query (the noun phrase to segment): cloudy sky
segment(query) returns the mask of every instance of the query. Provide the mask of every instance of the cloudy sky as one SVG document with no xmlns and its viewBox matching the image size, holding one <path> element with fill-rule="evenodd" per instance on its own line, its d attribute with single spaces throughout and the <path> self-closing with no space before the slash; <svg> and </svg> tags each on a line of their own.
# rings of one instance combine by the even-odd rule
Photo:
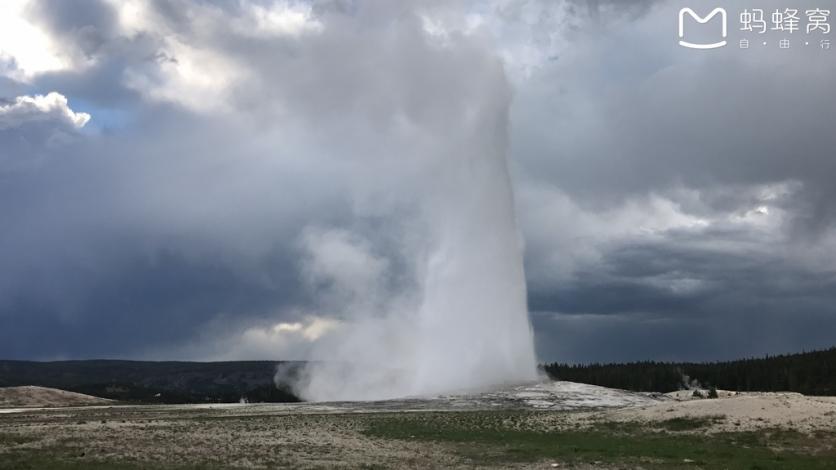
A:
<svg viewBox="0 0 836 470">
<path fill-rule="evenodd" d="M 710 360 L 826 347 L 836 344 L 836 50 L 823 48 L 824 30 L 806 31 L 806 9 L 836 7 L 832 1 L 715 2 L 729 10 L 729 45 L 703 52 L 677 46 L 677 14 L 683 6 L 706 7 L 705 2 L 537 0 L 391 2 L 380 0 L 243 1 L 185 0 L 4 0 L 0 6 L 0 357 L 26 359 L 92 358 L 181 359 L 300 359 L 340 327 L 341 304 L 373 303 L 409 289 L 411 266 L 402 246 L 417 236 L 414 195 L 431 193 L 444 177 L 427 169 L 426 160 L 468 149 L 502 148 L 510 168 L 538 358 L 549 361 Z M 745 7 L 767 9 L 800 8 L 801 32 L 740 32 L 739 14 Z M 784 36 L 793 40 L 789 50 L 776 45 Z"/>
</svg>

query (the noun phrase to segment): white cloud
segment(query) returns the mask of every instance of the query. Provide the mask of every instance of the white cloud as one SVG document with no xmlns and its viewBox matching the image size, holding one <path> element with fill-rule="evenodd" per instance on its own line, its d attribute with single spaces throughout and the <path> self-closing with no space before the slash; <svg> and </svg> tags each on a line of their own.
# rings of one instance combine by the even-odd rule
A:
<svg viewBox="0 0 836 470">
<path fill-rule="evenodd" d="M 68 59 L 59 54 L 48 34 L 25 19 L 23 12 L 28 0 L 3 0 L 0 4 L 0 60 L 12 60 L 17 67 L 7 74 L 18 81 L 26 81 L 34 75 L 45 72 L 65 69 L 70 66 Z"/>
<path fill-rule="evenodd" d="M 83 128 L 91 118 L 89 114 L 81 112 L 75 112 L 69 107 L 67 98 L 58 92 L 52 92 L 46 95 L 24 96 L 17 97 L 13 103 L 0 106 L 0 130 L 18 127 L 27 123 L 43 121 L 56 120 L 77 129 Z"/>
<path fill-rule="evenodd" d="M 215 112 L 228 110 L 228 98 L 233 89 L 251 78 L 247 67 L 239 62 L 238 51 L 226 51 L 218 47 L 219 38 L 233 33 L 236 37 L 264 41 L 280 37 L 293 37 L 321 32 L 325 26 L 313 16 L 311 5 L 299 3 L 278 2 L 267 5 L 241 3 L 239 12 L 234 15 L 212 4 L 188 4 L 183 14 L 188 18 L 192 29 L 188 35 L 172 29 L 170 24 L 160 19 L 155 11 L 145 2 L 131 0 L 124 2 L 113 2 L 118 14 L 122 35 L 128 37 L 145 34 L 160 42 L 160 52 L 159 70 L 142 66 L 129 68 L 125 73 L 126 85 L 153 100 L 172 102 L 199 112 Z"/>
<path fill-rule="evenodd" d="M 250 327 L 238 336 L 230 339 L 231 344 L 226 354 L 230 357 L 271 357 L 278 353 L 285 356 L 304 358 L 311 343 L 320 339 L 339 326 L 338 322 L 332 319 L 310 316 L 301 321 L 295 322 L 279 322 L 267 327 Z"/>
<path fill-rule="evenodd" d="M 312 9 L 310 5 L 300 4 L 292 4 L 288 2 L 280 2 L 269 6 L 249 5 L 247 13 L 237 25 L 242 33 L 256 36 L 263 35 L 296 36 L 306 33 L 313 33 L 321 31 L 323 27 L 322 23 L 315 19 L 312 14 Z"/>
<path fill-rule="evenodd" d="M 231 58 L 212 50 L 183 42 L 175 36 L 164 38 L 164 54 L 172 59 L 160 63 L 159 70 L 150 75 L 146 67 L 131 68 L 125 71 L 125 85 L 155 100 L 175 103 L 197 111 L 210 112 L 225 108 L 226 102 L 223 98 L 231 84 L 242 79 L 243 73 Z"/>
<path fill-rule="evenodd" d="M 334 328 L 339 324 L 336 320 L 316 317 L 310 317 L 305 323 L 301 322 L 289 323 L 282 322 L 275 324 L 270 330 L 248 330 L 264 335 L 275 336 L 285 334 L 297 334 L 306 340 L 311 341 L 315 341 Z"/>
<path fill-rule="evenodd" d="M 310 355 L 316 344 L 339 330 L 341 323 L 335 320 L 314 315 L 303 315 L 300 320 L 293 322 L 277 322 L 273 324 L 252 326 L 242 329 L 236 327 L 230 328 L 233 320 L 225 317 L 217 319 L 199 330 L 198 340 L 166 349 L 153 351 L 146 356 L 153 359 L 161 359 L 175 357 L 198 360 L 242 360 L 251 359 L 255 360 L 272 358 L 286 360 L 320 359 Z"/>
<path fill-rule="evenodd" d="M 587 267 L 600 261 L 606 246 L 629 240 L 646 240 L 657 239 L 675 231 L 701 231 L 709 228 L 718 221 L 687 211 L 671 196 L 652 194 L 648 196 L 632 198 L 606 207 L 596 208 L 584 207 L 566 193 L 554 187 L 530 183 L 519 190 L 520 215 L 523 229 L 526 233 L 529 252 L 538 253 L 530 269 L 543 270 L 542 274 L 551 279 L 571 277 L 576 269 Z"/>
</svg>

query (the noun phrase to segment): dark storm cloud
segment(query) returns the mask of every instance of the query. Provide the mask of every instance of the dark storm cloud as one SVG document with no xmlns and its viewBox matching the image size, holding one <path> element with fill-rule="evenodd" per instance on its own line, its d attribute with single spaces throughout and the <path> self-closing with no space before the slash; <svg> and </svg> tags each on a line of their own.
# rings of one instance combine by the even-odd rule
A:
<svg viewBox="0 0 836 470">
<path fill-rule="evenodd" d="M 7 230 L 0 234 L 0 255 L 5 260 L 0 275 L 0 314 L 4 335 L 0 355 L 8 357 L 114 356 L 165 357 L 165 351 L 197 358 L 219 357 L 240 332 L 263 327 L 269 335 L 274 326 L 302 320 L 323 306 L 323 287 L 309 281 L 303 265 L 311 248 L 300 243 L 307 228 L 348 230 L 375 247 L 369 258 L 385 253 L 389 268 L 386 289 L 408 282 L 397 254 L 409 224 L 411 194 L 423 189 L 407 163 L 423 154 L 434 159 L 457 136 L 448 129 L 473 118 L 472 111 L 501 105 L 508 96 L 502 80 L 489 80 L 486 85 L 503 84 L 492 94 L 475 86 L 470 74 L 480 70 L 501 78 L 500 62 L 472 42 L 447 50 L 429 48 L 418 18 L 406 4 L 375 3 L 358 10 L 318 9 L 326 25 L 322 33 L 302 41 L 294 32 L 257 31 L 248 10 L 219 10 L 207 2 L 158 2 L 148 14 L 162 30 L 133 34 L 99 28 L 97 20 L 110 14 L 102 4 L 87 4 L 107 11 L 71 14 L 47 8 L 33 9 L 58 37 L 93 27 L 105 40 L 94 44 L 60 44 L 72 56 L 80 46 L 84 55 L 78 67 L 35 75 L 29 84 L 38 89 L 55 89 L 67 94 L 71 104 L 93 105 L 93 129 L 77 129 L 66 143 L 15 153 L 15 158 L 34 160 L 26 169 L 3 167 L 0 208 Z M 183 84 L 173 68 L 190 60 L 193 67 L 224 63 Z M 130 125 L 113 127 L 96 108 L 129 110 Z M 35 128 L 29 125 L 4 138 L 17 139 Z M 407 227 L 400 227 L 387 215 L 396 209 Z M 461 105 L 485 94 L 491 97 L 467 107 Z M 181 25 L 177 10 L 189 18 L 189 26 Z M 46 130 L 61 124 L 47 119 Z M 380 47 L 371 61 L 367 50 Z M 235 74 L 235 80 L 225 84 L 226 74 Z"/>
<path fill-rule="evenodd" d="M 836 301 L 836 270 L 822 271 L 812 269 L 797 261 L 765 253 L 722 253 L 714 249 L 698 249 L 676 238 L 664 243 L 621 246 L 606 254 L 606 266 L 597 271 L 576 273 L 576 279 L 561 284 L 552 291 L 530 293 L 539 353 L 543 356 L 576 362 L 655 359 L 676 360 L 719 360 L 737 357 L 831 346 L 836 323 L 833 306 Z"/>
<path fill-rule="evenodd" d="M 597 271 L 575 273 L 575 279 L 557 286 L 554 291 L 544 292 L 534 291 L 531 295 L 531 309 L 569 314 L 606 314 L 657 313 L 665 317 L 680 318 L 694 315 L 723 317 L 742 307 L 749 311 L 756 306 L 783 299 L 790 301 L 804 299 L 809 304 L 824 308 L 836 298 L 836 270 L 824 271 L 814 270 L 797 261 L 768 253 L 729 252 L 713 248 L 699 248 L 677 236 L 660 243 L 646 243 L 620 246 L 607 252 L 604 264 Z M 702 242 L 708 234 L 699 237 Z"/>
<path fill-rule="evenodd" d="M 739 314 L 730 322 L 706 320 L 698 317 L 674 321 L 661 320 L 655 317 L 629 316 L 602 317 L 591 315 L 568 316 L 534 312 L 532 316 L 536 334 L 538 351 L 554 360 L 582 363 L 597 362 L 656 360 L 673 361 L 690 361 L 723 360 L 772 354 L 796 352 L 800 350 L 829 347 L 833 340 L 824 314 L 804 310 L 790 317 L 773 315 L 768 312 L 755 314 Z"/>
<path fill-rule="evenodd" d="M 256 322 L 265 321 L 271 312 L 299 301 L 300 285 L 291 275 L 297 269 L 292 261 L 268 258 L 264 261 L 274 278 L 269 284 L 245 278 L 227 267 L 206 259 L 193 260 L 173 252 L 161 252 L 154 255 L 109 261 L 110 265 L 97 268 L 108 271 L 99 276 L 86 272 L 80 267 L 63 271 L 59 280 L 54 278 L 57 274 L 32 273 L 27 287 L 17 289 L 0 308 L 7 313 L 0 317 L 0 354 L 4 357 L 62 358 L 71 353 L 72 357 L 132 357 L 154 355 L 156 345 L 170 344 L 194 334 L 195 325 L 206 324 L 222 313 L 230 330 L 235 330 L 241 321 Z M 67 284 L 66 276 L 98 277 L 95 285 L 75 285 L 76 292 L 68 292 L 66 296 L 46 298 L 55 284 Z"/>
<path fill-rule="evenodd" d="M 10 78 L 0 75 L 0 105 L 10 103 L 9 97 L 19 96 L 25 89 L 22 84 Z M 16 69 L 14 64 L 10 64 L 5 68 L 10 72 Z M 0 74 L 5 72 L 2 62 L 0 62 Z"/>
<path fill-rule="evenodd" d="M 68 95 L 82 99 L 91 104 L 113 109 L 124 108 L 131 110 L 139 110 L 142 99 L 137 91 L 125 85 L 123 77 L 127 67 L 144 68 L 153 71 L 158 66 L 157 45 L 146 43 L 143 37 L 130 40 L 126 39 L 115 45 L 106 53 L 101 54 L 94 65 L 81 71 L 72 70 L 49 72 L 37 76 L 33 81 L 33 87 L 38 90 L 50 90 L 59 89 Z"/>
<path fill-rule="evenodd" d="M 804 197 L 796 199 L 799 217 L 805 217 L 808 224 L 819 226 L 836 215 L 829 201 L 835 197 L 828 175 L 836 173 L 836 159 L 832 158 L 836 137 L 829 130 L 836 121 L 836 97 L 828 92 L 836 65 L 824 51 L 808 49 L 778 56 L 774 50 L 748 52 L 730 48 L 703 56 L 678 47 L 668 34 L 675 34 L 676 2 L 671 2 L 634 22 L 619 25 L 608 34 L 593 30 L 571 45 L 575 51 L 569 58 L 545 66 L 520 93 L 516 155 L 541 178 L 588 203 L 609 202 L 681 185 L 707 190 L 703 200 L 710 203 L 711 192 L 733 185 L 762 184 L 793 180 L 802 181 Z M 727 4 L 733 14 L 736 4 Z"/>
<path fill-rule="evenodd" d="M 299 235 L 307 225 L 347 228 L 371 241 L 381 255 L 394 253 L 410 227 L 394 227 L 384 215 L 426 188 L 401 184 L 406 161 L 438 151 L 436 146 L 402 148 L 402 134 L 419 133 L 403 122 L 433 123 L 420 130 L 452 140 L 446 129 L 467 121 L 466 106 L 446 107 L 474 97 L 472 70 L 487 70 L 483 43 L 462 41 L 452 32 L 453 52 L 437 57 L 414 11 L 457 10 L 443 2 L 315 2 L 311 10 L 323 33 L 309 36 L 259 31 L 244 20 L 256 3 L 161 0 L 148 2 L 148 16 L 158 30 L 124 31 L 111 2 L 39 0 L 26 9 L 27 17 L 47 31 L 74 66 L 18 80 L 14 60 L 0 58 L 0 107 L 21 95 L 57 91 L 69 97 L 69 108 L 94 114 L 86 129 L 76 129 L 60 119 L 44 119 L 0 131 L 0 357 L 28 358 L 113 356 L 146 357 L 194 342 L 192 358 L 218 353 L 212 346 L 228 332 L 300 319 L 322 300 L 305 279 Z M 505 66 L 515 91 L 511 107 L 511 154 L 538 351 L 543 360 L 710 359 L 828 346 L 836 329 L 835 251 L 836 97 L 831 91 L 836 61 L 817 50 L 685 51 L 675 45 L 675 18 L 682 1 L 515 2 L 462 7 L 489 17 L 474 34 L 488 36 L 498 51 L 510 45 Z M 190 62 L 200 70 L 193 82 L 176 82 L 172 67 Z M 408 263 L 392 258 L 392 284 L 405 283 Z M 381 155 L 391 155 L 389 168 L 366 164 Z M 225 326 L 203 338 L 204 326 L 221 321 Z M 492 21 L 514 26 L 490 31 Z M 124 112 L 128 124 L 108 117 Z"/>
<path fill-rule="evenodd" d="M 738 48 L 737 11 L 746 7 L 786 7 L 775 2 L 750 5 L 727 2 L 731 47 L 712 53 L 695 53 L 676 46 L 676 12 L 685 2 L 658 2 L 627 23 L 611 23 L 608 32 L 581 24 L 568 52 L 538 70 L 520 90 L 513 106 L 513 152 L 519 177 L 520 210 L 526 236 L 530 296 L 540 357 L 577 361 L 664 358 L 673 359 L 713 359 L 832 345 L 836 320 L 833 248 L 836 196 L 831 175 L 836 174 L 836 139 L 830 129 L 836 121 L 836 100 L 830 90 L 836 64 L 825 49 L 800 47 L 782 55 L 777 48 L 745 51 Z"/>
<path fill-rule="evenodd" d="M 833 343 L 832 331 L 836 331 L 836 272 L 830 263 L 826 266 L 811 262 L 802 255 L 787 255 L 783 242 L 775 241 L 759 244 L 756 249 L 723 249 L 724 237 L 704 233 L 687 237 L 672 236 L 663 241 L 627 242 L 602 250 L 602 263 L 578 268 L 569 279 L 533 286 L 529 295 L 540 356 L 576 362 L 656 359 L 679 360 L 731 359 L 735 357 L 829 347 Z"/>
<path fill-rule="evenodd" d="M 343 204 L 335 197 L 339 187 L 324 170 L 279 168 L 262 156 L 261 137 L 241 132 L 229 148 L 232 125 L 222 122 L 207 122 L 181 110 L 151 106 L 133 124 L 133 131 L 114 136 L 82 136 L 55 119 L 18 125 L 13 131 L 0 131 L 5 165 L 0 170 L 0 210 L 4 221 L 0 244 L 3 268 L 0 272 L 0 356 L 21 358 L 90 357 L 147 357 L 162 347 L 202 333 L 200 327 L 224 317 L 226 333 L 271 321 L 298 319 L 289 309 L 310 304 L 300 278 L 296 235 L 312 216 L 323 223 L 340 221 Z M 42 136 L 60 129 L 71 137 L 55 145 L 44 145 Z M 250 159 L 250 166 L 241 166 L 238 159 Z"/>
<path fill-rule="evenodd" d="M 167 55 L 161 39 L 144 32 L 130 33 L 119 31 L 117 13 L 110 4 L 99 0 L 72 2 L 48 0 L 39 0 L 29 5 L 27 12 L 36 24 L 42 24 L 60 44 L 64 53 L 78 61 L 87 62 L 86 66 L 41 73 L 33 78 L 30 88 L 40 92 L 52 90 L 60 90 L 67 95 L 106 109 L 125 108 L 131 111 L 139 110 L 142 99 L 140 93 L 126 83 L 126 76 L 132 73 L 146 76 L 153 80 L 157 79 L 160 64 L 172 59 Z"/>
<path fill-rule="evenodd" d="M 42 22 L 54 36 L 87 57 L 91 57 L 97 53 L 100 48 L 114 36 L 117 17 L 116 13 L 110 5 L 100 0 L 79 0 L 70 2 L 58 0 L 37 0 L 28 6 L 28 13 L 38 21 Z"/>
</svg>

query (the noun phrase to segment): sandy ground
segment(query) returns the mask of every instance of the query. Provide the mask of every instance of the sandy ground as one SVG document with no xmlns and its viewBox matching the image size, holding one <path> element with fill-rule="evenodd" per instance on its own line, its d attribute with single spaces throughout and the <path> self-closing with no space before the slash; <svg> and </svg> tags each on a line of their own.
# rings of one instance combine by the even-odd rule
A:
<svg viewBox="0 0 836 470">
<path fill-rule="evenodd" d="M 111 400 L 96 397 L 57 389 L 33 386 L 23 386 L 19 387 L 4 387 L 0 388 L 0 408 L 56 407 L 71 406 L 102 405 L 113 403 Z"/>
<path fill-rule="evenodd" d="M 749 431 L 775 427 L 809 433 L 820 430 L 829 431 L 836 430 L 836 397 L 810 397 L 795 393 L 765 393 L 747 392 L 715 399 L 688 399 L 676 402 L 626 408 L 598 413 L 597 418 L 615 421 L 659 422 L 677 418 L 713 418 L 714 423 L 708 430 L 712 432 L 739 431 Z"/>
<path fill-rule="evenodd" d="M 519 397 L 518 408 L 505 408 L 509 397 L 496 395 L 460 410 L 462 398 L 436 403 L 442 410 L 431 410 L 431 404 L 418 405 L 413 399 L 387 404 L 378 403 L 306 404 L 265 404 L 120 406 L 95 406 L 42 409 L 19 409 L 13 413 L 0 413 L 0 468 L 4 468 L 2 455 L 59 455 L 61 461 L 79 465 L 114 462 L 137 464 L 142 468 L 161 468 L 174 462 L 209 468 L 473 468 L 473 461 L 448 441 L 377 438 L 364 431 L 394 415 L 441 424 L 466 420 L 493 426 L 497 423 L 512 431 L 559 432 L 638 422 L 644 430 L 673 432 L 663 424 L 677 418 L 694 419 L 706 418 L 707 425 L 680 432 L 705 434 L 721 432 L 791 430 L 828 439 L 822 446 L 832 450 L 836 433 L 836 397 L 807 397 L 794 393 L 758 393 L 722 394 L 718 399 L 664 398 L 649 398 L 627 392 L 603 390 L 565 383 L 517 390 L 512 395 Z M 553 468 L 554 460 L 496 465 L 499 468 Z M 572 391 L 577 392 L 569 407 L 551 406 L 547 401 Z M 571 464 L 569 468 L 639 468 L 619 466 L 603 466 L 587 462 Z M 33 390 L 33 396 L 55 396 L 55 391 Z M 589 404 L 587 408 L 577 406 L 581 402 Z M 600 392 L 602 400 L 593 398 Z"/>
<path fill-rule="evenodd" d="M 142 468 L 162 468 L 171 462 L 211 468 L 360 468 L 374 466 L 378 468 L 422 467 L 422 462 L 432 462 L 431 468 L 466 468 L 461 459 L 443 445 L 424 442 L 410 442 L 369 438 L 362 434 L 362 428 L 379 413 L 308 413 L 268 412 L 266 407 L 190 407 L 160 405 L 45 409 L 0 415 L 0 434 L 13 444 L 5 446 L 0 439 L 0 468 L 3 468 L 3 451 L 23 452 L 30 451 L 60 454 L 64 460 L 78 464 L 113 461 L 142 464 Z"/>
</svg>

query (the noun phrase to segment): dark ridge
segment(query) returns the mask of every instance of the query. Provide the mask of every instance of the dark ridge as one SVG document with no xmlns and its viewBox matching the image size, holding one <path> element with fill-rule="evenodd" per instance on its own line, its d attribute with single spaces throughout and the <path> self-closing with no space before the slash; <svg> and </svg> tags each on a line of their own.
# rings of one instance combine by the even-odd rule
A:
<svg viewBox="0 0 836 470">
<path fill-rule="evenodd" d="M 598 364 L 573 365 L 556 363 L 543 365 L 544 370 L 554 379 L 570 381 L 636 391 L 663 393 L 698 386 L 702 388 L 714 387 L 734 391 L 786 391 L 797 392 L 807 395 L 836 395 L 836 347 L 824 350 L 721 362 L 694 363 L 690 362 L 680 363 L 655 362 L 651 361 L 616 364 Z"/>
<path fill-rule="evenodd" d="M 270 361 L 199 362 L 161 362 L 114 360 L 80 360 L 47 362 L 0 360 L 0 387 L 30 385 L 49 387 L 128 402 L 141 403 L 230 403 L 245 400 L 251 402 L 300 402 L 286 383 L 275 384 L 274 380 L 278 367 L 282 368 L 284 377 L 291 377 L 299 371 L 304 362 Z"/>
</svg>

